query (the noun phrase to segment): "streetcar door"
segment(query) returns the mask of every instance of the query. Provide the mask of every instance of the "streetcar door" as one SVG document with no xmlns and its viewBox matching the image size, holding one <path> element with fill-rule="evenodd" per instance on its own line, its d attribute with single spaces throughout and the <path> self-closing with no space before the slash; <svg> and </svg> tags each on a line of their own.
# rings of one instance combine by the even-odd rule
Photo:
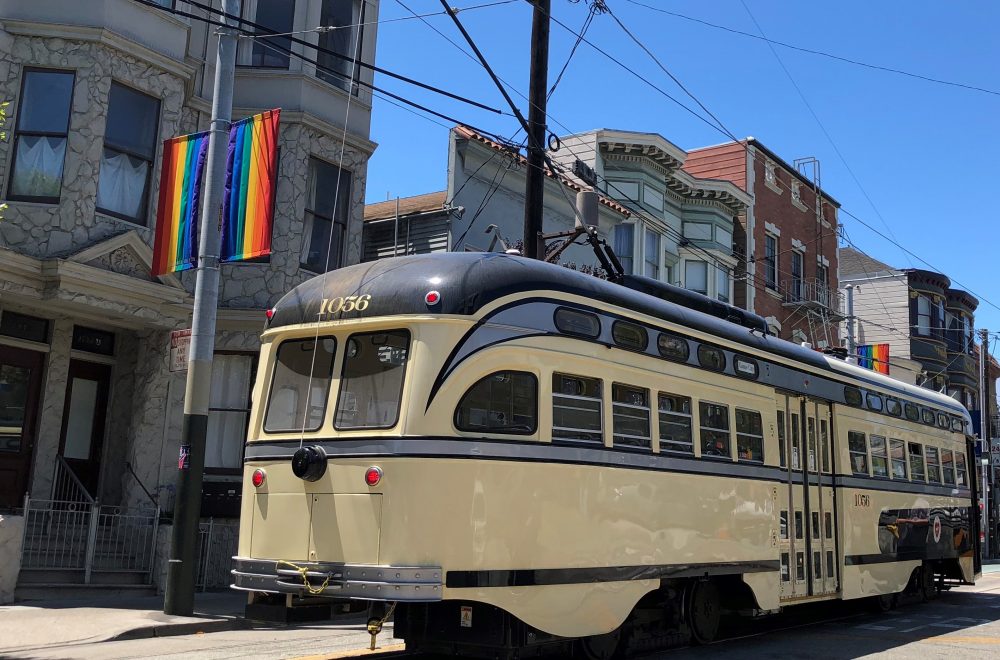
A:
<svg viewBox="0 0 1000 660">
<path fill-rule="evenodd" d="M 803 494 L 806 555 L 806 571 L 808 575 L 809 595 L 835 594 L 837 587 L 837 571 L 834 534 L 834 503 L 831 452 L 831 416 L 830 404 L 801 397 L 803 450 L 804 458 L 801 468 L 801 489 Z"/>
<path fill-rule="evenodd" d="M 784 483 L 779 488 L 779 523 L 780 599 L 787 600 L 808 595 L 804 539 L 803 497 L 802 488 L 796 484 L 802 480 L 799 475 L 801 468 L 801 411 L 798 397 L 779 393 L 776 396 L 776 430 L 779 446 L 779 464 L 784 473 Z"/>
</svg>

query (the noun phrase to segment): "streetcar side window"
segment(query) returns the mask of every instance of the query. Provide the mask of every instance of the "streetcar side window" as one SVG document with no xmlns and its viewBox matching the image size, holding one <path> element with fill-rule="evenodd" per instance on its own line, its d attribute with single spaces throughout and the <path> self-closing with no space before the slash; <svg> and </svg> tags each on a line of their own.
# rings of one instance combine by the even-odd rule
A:
<svg viewBox="0 0 1000 660">
<path fill-rule="evenodd" d="M 692 413 L 691 398 L 667 393 L 659 392 L 658 400 L 660 451 L 694 454 L 692 431 Z"/>
<path fill-rule="evenodd" d="M 871 459 L 872 475 L 878 477 L 888 477 L 888 464 L 886 440 L 884 437 L 872 435 L 870 438 L 871 448 Z"/>
<path fill-rule="evenodd" d="M 789 553 L 785 552 L 780 554 L 780 561 L 781 579 L 784 583 L 790 581 Z"/>
<path fill-rule="evenodd" d="M 727 406 L 703 401 L 699 403 L 700 428 L 702 456 L 715 457 L 731 457 L 729 415 Z"/>
<path fill-rule="evenodd" d="M 951 421 L 951 430 L 957 432 L 964 432 L 964 423 L 961 417 L 953 417 Z"/>
<path fill-rule="evenodd" d="M 865 435 L 859 432 L 849 431 L 848 436 L 848 443 L 850 455 L 850 460 L 853 473 L 857 475 L 869 475 L 868 462 L 867 443 Z"/>
<path fill-rule="evenodd" d="M 651 449 L 650 430 L 650 413 L 649 390 L 619 383 L 612 384 L 613 440 L 615 444 L 647 449 Z"/>
<path fill-rule="evenodd" d="M 850 386 L 845 386 L 844 391 L 844 398 L 846 403 L 851 406 L 860 407 L 862 404 L 862 395 L 860 389 Z"/>
<path fill-rule="evenodd" d="M 816 442 L 815 419 L 811 417 L 807 417 L 807 434 L 808 452 L 807 456 L 808 460 L 808 471 L 813 472 L 817 471 L 816 451 L 817 449 Z"/>
<path fill-rule="evenodd" d="M 720 349 L 708 345 L 700 344 L 697 350 L 698 361 L 702 366 L 715 371 L 724 371 L 726 367 L 726 358 L 724 352 Z"/>
<path fill-rule="evenodd" d="M 559 331 L 569 334 L 597 339 L 601 332 L 601 324 L 598 316 L 591 313 L 564 307 L 559 307 L 554 314 L 554 323 Z"/>
<path fill-rule="evenodd" d="M 904 410 L 906 419 L 910 421 L 917 422 L 920 420 L 920 413 L 919 408 L 914 404 L 908 402 L 904 404 Z"/>
<path fill-rule="evenodd" d="M 603 444 L 602 407 L 602 381 L 598 379 L 555 373 L 553 377 L 553 422 L 552 439 Z"/>
<path fill-rule="evenodd" d="M 287 340 L 278 345 L 264 422 L 264 431 L 268 433 L 314 431 L 321 427 L 324 419 L 332 377 L 336 343 L 333 337 L 310 338 Z"/>
<path fill-rule="evenodd" d="M 923 448 L 921 444 L 912 442 L 908 444 L 908 450 L 911 480 L 916 481 L 925 481 L 925 474 Z"/>
<path fill-rule="evenodd" d="M 881 396 L 872 393 L 868 393 L 866 398 L 867 402 L 867 406 L 870 410 L 879 411 L 883 410 L 883 401 Z"/>
<path fill-rule="evenodd" d="M 921 410 L 922 417 L 922 421 L 924 424 L 933 426 L 935 423 L 934 411 L 925 408 Z"/>
<path fill-rule="evenodd" d="M 900 400 L 892 398 L 887 398 L 885 402 L 886 413 L 892 416 L 898 417 L 902 415 L 902 410 Z"/>
<path fill-rule="evenodd" d="M 937 426 L 942 429 L 950 429 L 950 424 L 949 419 L 947 415 L 943 413 L 937 413 Z"/>
<path fill-rule="evenodd" d="M 388 428 L 395 426 L 399 418 L 405 371 L 409 355 L 410 333 L 406 330 L 354 333 L 346 343 L 337 407 L 334 425 L 337 430 Z"/>
<path fill-rule="evenodd" d="M 954 453 L 950 450 L 942 449 L 941 454 L 942 471 L 944 484 L 949 485 L 955 485 L 954 460 Z"/>
<path fill-rule="evenodd" d="M 927 446 L 926 451 L 927 473 L 928 481 L 932 483 L 941 483 L 941 475 L 938 450 L 936 447 Z"/>
<path fill-rule="evenodd" d="M 537 379 L 533 373 L 518 371 L 501 371 L 489 375 L 476 382 L 463 396 L 456 410 L 455 425 L 460 431 L 505 433 L 526 435 L 535 433 L 537 426 Z"/>
<path fill-rule="evenodd" d="M 962 487 L 967 487 L 969 484 L 967 476 L 965 455 L 963 453 L 955 451 L 956 485 Z"/>
<path fill-rule="evenodd" d="M 820 448 L 821 454 L 822 470 L 825 474 L 831 472 L 830 459 L 830 449 L 828 433 L 828 424 L 826 419 L 820 419 Z"/>
<path fill-rule="evenodd" d="M 737 455 L 740 461 L 764 462 L 764 458 L 762 417 L 759 412 L 736 408 L 735 412 L 736 422 Z"/>
<path fill-rule="evenodd" d="M 636 324 L 623 321 L 615 321 L 612 326 L 612 338 L 617 345 L 630 350 L 644 351 L 648 343 L 648 335 L 645 328 Z"/>
<path fill-rule="evenodd" d="M 659 333 L 657 340 L 657 345 L 660 355 L 665 358 L 681 362 L 687 362 L 690 355 L 690 348 L 686 339 L 681 337 L 666 333 Z"/>
<path fill-rule="evenodd" d="M 890 464 L 892 473 L 891 475 L 893 479 L 901 479 L 905 480 L 907 478 L 906 467 L 905 447 L 903 440 L 890 439 Z"/>
</svg>

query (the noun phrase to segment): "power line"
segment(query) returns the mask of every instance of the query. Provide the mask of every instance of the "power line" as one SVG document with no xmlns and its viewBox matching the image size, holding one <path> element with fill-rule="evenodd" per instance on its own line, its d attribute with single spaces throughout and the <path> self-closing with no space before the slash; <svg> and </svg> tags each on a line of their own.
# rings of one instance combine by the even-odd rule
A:
<svg viewBox="0 0 1000 660">
<path fill-rule="evenodd" d="M 589 29 L 593 21 L 595 15 L 609 10 L 602 4 L 593 1 L 590 5 L 587 16 L 576 40 L 571 48 L 567 58 L 547 93 L 546 100 L 550 99 L 561 81 L 583 38 Z"/>
<path fill-rule="evenodd" d="M 963 83 L 936 78 L 896 68 L 873 64 L 826 52 L 795 45 L 758 35 L 675 12 L 634 0 L 625 0 L 630 3 L 657 12 L 702 25 L 797 51 L 819 56 L 858 66 L 913 78 L 937 84 L 945 85 L 993 95 L 1000 96 L 1000 91 Z"/>
</svg>

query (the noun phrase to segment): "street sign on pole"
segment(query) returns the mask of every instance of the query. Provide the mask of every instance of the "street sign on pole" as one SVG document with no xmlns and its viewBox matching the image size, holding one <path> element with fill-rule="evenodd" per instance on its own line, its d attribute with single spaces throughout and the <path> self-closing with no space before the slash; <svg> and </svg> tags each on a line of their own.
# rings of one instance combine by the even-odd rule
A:
<svg viewBox="0 0 1000 660">
<path fill-rule="evenodd" d="M 186 371 L 188 367 L 188 357 L 191 340 L 191 329 L 171 331 L 170 340 L 170 364 L 169 368 L 170 372 L 179 372 Z"/>
</svg>

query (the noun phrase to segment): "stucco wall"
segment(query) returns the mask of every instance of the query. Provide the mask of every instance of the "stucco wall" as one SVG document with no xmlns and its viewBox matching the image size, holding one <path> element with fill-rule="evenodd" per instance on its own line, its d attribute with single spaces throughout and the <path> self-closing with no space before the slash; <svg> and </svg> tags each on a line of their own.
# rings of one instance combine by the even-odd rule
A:
<svg viewBox="0 0 1000 660">
<path fill-rule="evenodd" d="M 0 604 L 13 602 L 16 583 L 21 563 L 21 554 L 23 538 L 24 520 L 23 516 L 0 515 Z"/>
</svg>

